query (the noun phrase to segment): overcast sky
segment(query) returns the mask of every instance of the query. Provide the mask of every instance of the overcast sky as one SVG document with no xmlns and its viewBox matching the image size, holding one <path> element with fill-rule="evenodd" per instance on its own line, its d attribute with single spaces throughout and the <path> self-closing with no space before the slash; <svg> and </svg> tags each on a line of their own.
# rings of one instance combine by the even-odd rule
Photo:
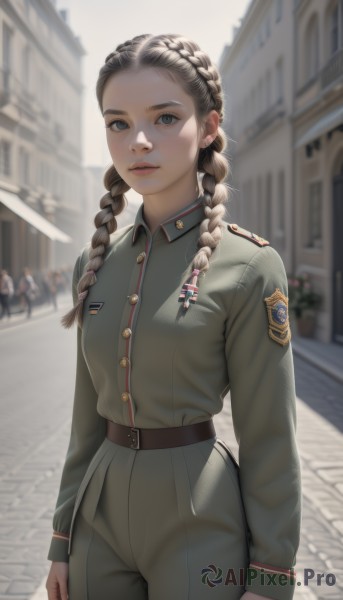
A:
<svg viewBox="0 0 343 600">
<path fill-rule="evenodd" d="M 56 5 L 58 9 L 68 9 L 68 23 L 75 34 L 79 36 L 86 53 L 83 62 L 84 107 L 83 114 L 83 161 L 85 165 L 93 165 L 106 166 L 110 160 L 105 141 L 105 131 L 95 99 L 95 85 L 99 69 L 102 65 L 107 54 L 118 44 L 139 34 L 146 33 L 180 33 L 194 39 L 210 56 L 214 62 L 218 62 L 224 45 L 231 42 L 233 26 L 238 24 L 251 0 L 172 0 L 168 3 L 161 0 L 70 0 L 57 0 Z"/>
</svg>

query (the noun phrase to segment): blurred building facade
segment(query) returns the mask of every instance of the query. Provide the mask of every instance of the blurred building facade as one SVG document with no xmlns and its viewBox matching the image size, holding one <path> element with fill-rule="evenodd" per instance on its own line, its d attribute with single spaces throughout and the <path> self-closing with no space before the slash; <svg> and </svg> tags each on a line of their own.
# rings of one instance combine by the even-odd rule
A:
<svg viewBox="0 0 343 600">
<path fill-rule="evenodd" d="M 105 171 L 102 167 L 96 166 L 89 166 L 84 167 L 83 184 L 83 220 L 82 247 L 89 243 L 95 231 L 94 218 L 100 208 L 99 204 L 100 200 L 107 192 L 103 184 L 103 179 Z"/>
<path fill-rule="evenodd" d="M 229 147 L 233 175 L 231 183 L 233 189 L 229 219 L 266 237 L 281 254 L 288 274 L 309 274 L 316 290 L 321 294 L 323 301 L 318 314 L 316 336 L 323 341 L 343 342 L 343 114 L 342 100 L 343 80 L 343 0 L 292 0 L 252 0 L 239 27 L 235 32 L 231 46 L 225 48 L 220 61 L 220 66 L 227 103 L 224 127 L 231 141 Z"/>
<path fill-rule="evenodd" d="M 81 134 L 82 91 L 81 78 L 81 61 L 84 50 L 66 22 L 66 13 L 57 12 L 54 0 L 3 0 L 0 4 L 0 235 L 0 264 L 16 277 L 24 266 L 28 266 L 34 271 L 71 264 L 79 251 L 81 230 L 80 222 L 82 195 Z"/>
</svg>

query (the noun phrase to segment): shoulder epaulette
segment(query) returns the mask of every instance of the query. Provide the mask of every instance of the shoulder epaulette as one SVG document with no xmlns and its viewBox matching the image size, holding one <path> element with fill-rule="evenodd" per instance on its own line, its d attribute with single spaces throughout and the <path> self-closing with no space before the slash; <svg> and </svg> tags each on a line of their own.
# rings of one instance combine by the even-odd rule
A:
<svg viewBox="0 0 343 600">
<path fill-rule="evenodd" d="M 230 231 L 234 234 L 245 238 L 252 242 L 261 247 L 270 245 L 269 241 L 268 241 L 261 237 L 251 232 L 240 227 L 236 224 L 227 224 L 228 226 L 229 231 Z"/>
</svg>

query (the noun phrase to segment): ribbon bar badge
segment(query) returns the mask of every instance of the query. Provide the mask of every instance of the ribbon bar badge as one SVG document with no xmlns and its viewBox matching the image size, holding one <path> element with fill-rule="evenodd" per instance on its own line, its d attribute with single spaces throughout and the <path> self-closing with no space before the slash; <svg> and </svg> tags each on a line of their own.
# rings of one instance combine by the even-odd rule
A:
<svg viewBox="0 0 343 600">
<path fill-rule="evenodd" d="M 90 303 L 89 307 L 88 314 L 93 315 L 95 315 L 100 311 L 104 304 L 104 302 L 92 302 L 94 303 Z"/>
</svg>

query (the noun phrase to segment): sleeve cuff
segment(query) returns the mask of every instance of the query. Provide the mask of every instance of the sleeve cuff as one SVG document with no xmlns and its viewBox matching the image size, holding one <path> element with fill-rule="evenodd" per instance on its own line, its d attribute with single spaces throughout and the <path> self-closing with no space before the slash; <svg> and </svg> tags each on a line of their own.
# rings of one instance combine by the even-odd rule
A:
<svg viewBox="0 0 343 600">
<path fill-rule="evenodd" d="M 287 569 L 254 561 L 250 563 L 247 573 L 246 582 L 246 590 L 276 600 L 292 600 L 295 591 L 296 583 L 296 573 L 293 568 Z"/>
<path fill-rule="evenodd" d="M 48 560 L 56 562 L 69 562 L 69 551 L 68 553 L 69 545 L 69 535 L 64 533 L 58 532 L 54 532 L 52 538 L 48 555 Z"/>
</svg>

